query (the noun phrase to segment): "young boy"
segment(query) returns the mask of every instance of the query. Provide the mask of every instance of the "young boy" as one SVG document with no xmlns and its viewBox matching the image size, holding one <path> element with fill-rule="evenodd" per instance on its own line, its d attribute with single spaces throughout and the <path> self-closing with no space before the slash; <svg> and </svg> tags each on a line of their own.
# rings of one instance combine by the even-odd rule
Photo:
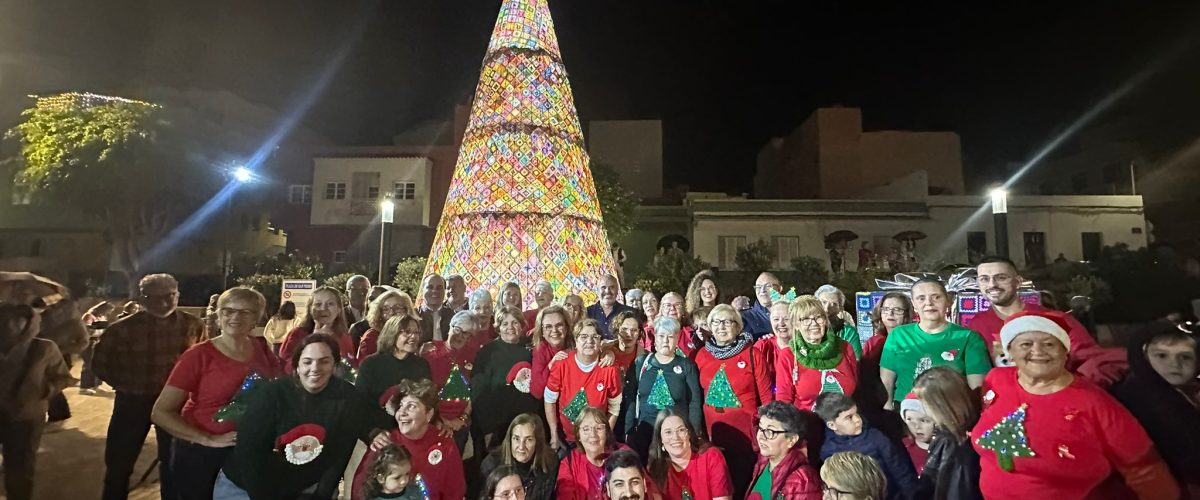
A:
<svg viewBox="0 0 1200 500">
<path fill-rule="evenodd" d="M 873 458 L 880 466 L 887 480 L 887 500 L 908 500 L 916 487 L 916 476 L 912 462 L 905 451 L 877 430 L 868 426 L 859 414 L 856 404 L 849 396 L 839 393 L 823 393 L 817 399 L 813 410 L 825 423 L 827 428 L 825 441 L 821 448 L 821 457 L 823 461 L 837 452 L 852 451 L 862 453 Z"/>
<path fill-rule="evenodd" d="M 902 416 L 907 426 L 908 434 L 902 441 L 919 477 L 922 473 L 929 454 L 928 450 L 933 438 L 933 421 L 925 412 L 923 405 L 914 393 L 909 393 L 900 404 Z"/>
</svg>

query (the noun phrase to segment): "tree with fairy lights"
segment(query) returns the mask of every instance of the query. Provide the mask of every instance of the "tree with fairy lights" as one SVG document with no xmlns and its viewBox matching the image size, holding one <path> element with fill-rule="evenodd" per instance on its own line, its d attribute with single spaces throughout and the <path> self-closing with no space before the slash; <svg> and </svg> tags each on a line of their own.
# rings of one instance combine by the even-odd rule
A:
<svg viewBox="0 0 1200 500">
<path fill-rule="evenodd" d="M 571 401 L 563 408 L 562 412 L 567 418 L 569 422 L 574 422 L 582 411 L 588 406 L 588 401 L 584 390 L 581 388 L 575 395 Z"/>
<path fill-rule="evenodd" d="M 484 59 L 469 119 L 437 232 L 424 274 L 463 275 L 468 289 L 484 288 L 515 279 L 527 293 L 525 303 L 533 303 L 534 284 L 542 279 L 551 283 L 555 295 L 580 294 L 586 302 L 596 299 L 593 285 L 603 276 L 616 274 L 577 113 L 546 0 L 504 0 Z"/>
<path fill-rule="evenodd" d="M 741 403 L 737 396 L 734 392 L 726 373 L 725 367 L 723 364 L 714 376 L 708 388 L 705 398 L 705 404 L 712 406 L 718 411 L 722 411 L 726 408 L 741 408 Z"/>
<path fill-rule="evenodd" d="M 450 373 L 439 394 L 439 400 L 444 401 L 465 401 L 470 399 L 470 387 L 462 373 L 457 363 L 452 366 Z"/>
<path fill-rule="evenodd" d="M 1029 446 L 1024 424 L 1026 413 L 1027 405 L 1023 404 L 979 437 L 978 443 L 985 449 L 994 451 L 999 465 L 1004 471 L 1010 472 L 1014 470 L 1014 459 L 1018 457 L 1031 457 L 1035 456 L 1033 451 Z"/>
</svg>

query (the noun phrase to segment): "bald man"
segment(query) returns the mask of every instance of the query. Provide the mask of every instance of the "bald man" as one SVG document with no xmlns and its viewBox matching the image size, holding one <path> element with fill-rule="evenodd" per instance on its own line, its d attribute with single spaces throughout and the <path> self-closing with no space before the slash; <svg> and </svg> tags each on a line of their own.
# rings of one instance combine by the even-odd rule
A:
<svg viewBox="0 0 1200 500">
<path fill-rule="evenodd" d="M 756 340 L 772 332 L 769 310 L 772 304 L 771 291 L 781 292 L 782 288 L 780 280 L 770 272 L 762 272 L 755 281 L 754 291 L 758 302 L 749 309 L 742 312 L 742 318 L 745 331 L 749 332 Z"/>
</svg>

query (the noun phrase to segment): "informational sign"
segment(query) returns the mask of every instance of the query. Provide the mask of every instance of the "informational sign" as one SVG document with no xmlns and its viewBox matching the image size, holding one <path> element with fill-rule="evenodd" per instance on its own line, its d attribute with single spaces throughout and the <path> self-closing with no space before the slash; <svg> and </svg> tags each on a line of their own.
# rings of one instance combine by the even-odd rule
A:
<svg viewBox="0 0 1200 500">
<path fill-rule="evenodd" d="M 285 302 L 290 301 L 294 303 L 298 312 L 307 310 L 308 305 L 317 286 L 316 280 L 297 280 L 285 279 L 282 281 L 281 304 Z"/>
</svg>

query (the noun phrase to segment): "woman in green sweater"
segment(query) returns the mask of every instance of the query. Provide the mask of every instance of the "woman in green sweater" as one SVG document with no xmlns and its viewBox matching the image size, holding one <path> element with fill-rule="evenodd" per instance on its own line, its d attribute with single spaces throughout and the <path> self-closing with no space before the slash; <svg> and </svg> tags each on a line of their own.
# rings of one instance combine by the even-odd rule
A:
<svg viewBox="0 0 1200 500">
<path fill-rule="evenodd" d="M 428 361 L 418 355 L 419 341 L 421 334 L 420 321 L 412 316 L 404 315 L 397 315 L 387 320 L 379 337 L 378 351 L 363 361 L 355 381 L 355 386 L 381 407 L 387 402 L 380 398 L 390 389 L 404 380 L 432 379 L 431 370 Z"/>
<path fill-rule="evenodd" d="M 266 382 L 255 390 L 246 413 L 239 423 L 237 442 L 214 487 L 213 500 L 255 499 L 333 498 L 356 441 L 370 442 L 375 435 L 395 426 L 396 422 L 379 406 L 368 400 L 349 383 L 332 375 L 340 355 L 338 341 L 326 334 L 312 334 L 303 339 L 293 355 L 292 362 L 296 369 L 293 375 Z"/>
<path fill-rule="evenodd" d="M 703 429 L 703 396 L 699 383 L 699 372 L 695 363 L 680 353 L 677 348 L 681 324 L 670 316 L 660 316 L 654 323 L 654 351 L 638 357 L 626 375 L 625 399 L 632 407 L 627 410 L 625 428 L 627 435 L 626 442 L 646 461 L 657 416 L 660 410 L 670 407 L 685 415 L 695 429 Z"/>
<path fill-rule="evenodd" d="M 518 308 L 505 307 L 495 314 L 495 326 L 498 338 L 483 346 L 476 358 L 471 385 L 472 389 L 472 420 L 482 435 L 503 434 L 510 421 L 522 413 L 540 413 L 542 404 L 529 393 L 531 373 L 532 350 L 527 338 L 521 333 L 527 331 L 523 321 L 523 314 Z"/>
</svg>

